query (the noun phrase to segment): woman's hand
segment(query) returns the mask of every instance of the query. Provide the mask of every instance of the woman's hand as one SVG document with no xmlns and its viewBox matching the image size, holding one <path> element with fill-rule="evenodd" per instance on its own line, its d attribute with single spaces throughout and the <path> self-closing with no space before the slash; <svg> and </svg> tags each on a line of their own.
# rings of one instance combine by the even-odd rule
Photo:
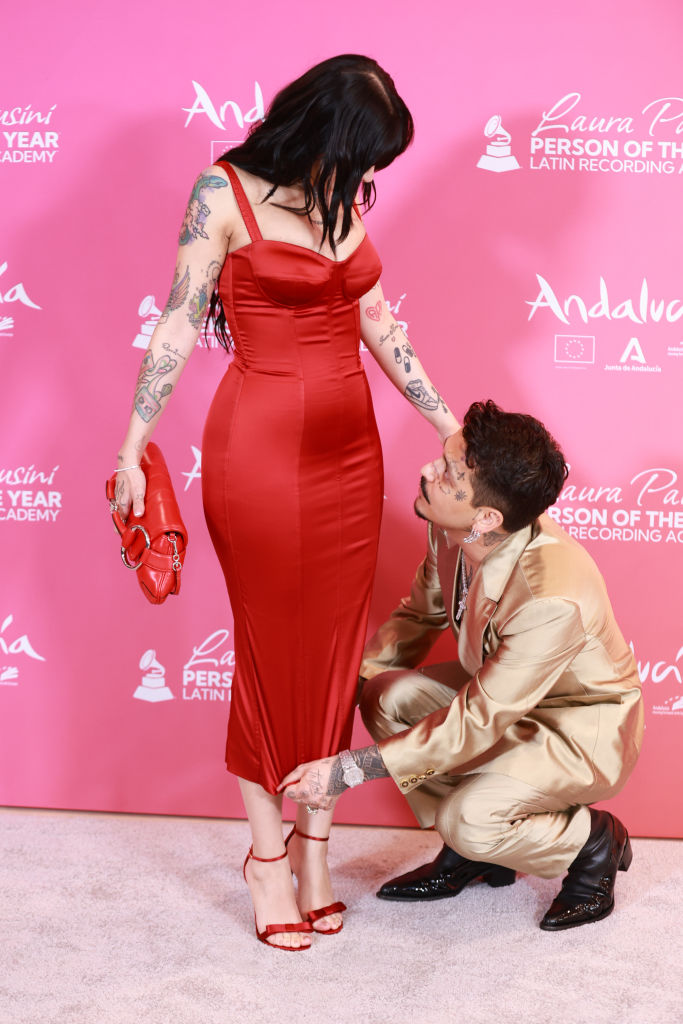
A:
<svg viewBox="0 0 683 1024">
<path fill-rule="evenodd" d="M 122 519 L 126 522 L 132 506 L 134 516 L 141 517 L 144 513 L 144 501 L 146 490 L 146 478 L 141 468 L 121 470 L 117 474 L 117 479 L 115 489 L 115 497 Z"/>
<path fill-rule="evenodd" d="M 449 420 L 444 427 L 438 431 L 439 436 L 442 446 L 445 445 L 446 441 L 460 430 L 460 425 L 454 415 L 449 410 Z"/>
</svg>

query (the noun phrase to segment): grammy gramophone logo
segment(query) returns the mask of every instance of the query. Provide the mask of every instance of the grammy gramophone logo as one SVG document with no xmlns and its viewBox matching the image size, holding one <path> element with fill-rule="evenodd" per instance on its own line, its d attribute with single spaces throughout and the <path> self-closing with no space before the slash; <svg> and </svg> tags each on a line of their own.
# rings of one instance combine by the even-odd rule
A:
<svg viewBox="0 0 683 1024">
<path fill-rule="evenodd" d="M 174 695 L 166 684 L 165 677 L 166 669 L 156 658 L 156 653 L 154 649 L 149 649 L 142 656 L 139 663 L 139 667 L 143 674 L 133 698 L 149 702 L 160 702 L 174 699 Z"/>
<path fill-rule="evenodd" d="M 486 152 L 479 159 L 476 167 L 499 173 L 519 169 L 520 165 L 512 152 L 510 144 L 511 136 L 502 126 L 502 120 L 500 115 L 496 114 L 489 119 L 484 128 L 484 134 L 487 140 Z"/>
</svg>

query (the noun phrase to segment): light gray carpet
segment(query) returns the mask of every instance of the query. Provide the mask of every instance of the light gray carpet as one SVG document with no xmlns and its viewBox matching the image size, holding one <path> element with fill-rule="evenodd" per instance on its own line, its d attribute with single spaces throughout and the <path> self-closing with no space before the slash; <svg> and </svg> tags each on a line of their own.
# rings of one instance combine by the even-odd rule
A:
<svg viewBox="0 0 683 1024">
<path fill-rule="evenodd" d="M 672 1024 L 683 1022 L 683 945 L 680 913 L 683 890 L 683 842 L 636 839 L 632 870 L 618 875 L 616 912 L 604 922 L 553 935 L 541 932 L 536 925 L 558 888 L 557 882 L 525 877 L 505 890 L 473 885 L 455 899 L 407 906 L 378 900 L 373 894 L 382 880 L 425 861 L 439 845 L 436 835 L 415 830 L 336 827 L 330 853 L 339 895 L 350 907 L 341 934 L 317 938 L 309 952 L 295 954 L 272 951 L 256 941 L 248 894 L 241 877 L 241 865 L 249 841 L 245 822 L 9 809 L 0 811 L 0 878 L 2 885 L 0 945 L 0 1024 L 351 1024 Z"/>
</svg>

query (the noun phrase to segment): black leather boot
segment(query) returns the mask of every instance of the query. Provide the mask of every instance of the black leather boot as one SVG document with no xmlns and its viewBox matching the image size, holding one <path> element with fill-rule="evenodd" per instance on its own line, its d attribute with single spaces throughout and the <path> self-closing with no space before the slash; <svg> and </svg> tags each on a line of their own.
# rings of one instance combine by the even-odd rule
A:
<svg viewBox="0 0 683 1024">
<path fill-rule="evenodd" d="M 611 913 L 614 907 L 614 888 L 617 870 L 627 871 L 632 861 L 632 851 L 627 831 L 621 822 L 606 811 L 591 810 L 591 830 L 585 845 L 570 866 L 559 893 L 540 923 L 541 929 L 555 931 L 578 926 L 603 919 Z"/>
<path fill-rule="evenodd" d="M 387 882 L 383 884 L 377 894 L 380 899 L 402 901 L 416 901 L 442 899 L 458 895 L 466 885 L 479 877 L 491 887 L 500 887 L 513 884 L 516 877 L 514 870 L 488 863 L 467 860 L 445 845 L 433 861 Z"/>
</svg>

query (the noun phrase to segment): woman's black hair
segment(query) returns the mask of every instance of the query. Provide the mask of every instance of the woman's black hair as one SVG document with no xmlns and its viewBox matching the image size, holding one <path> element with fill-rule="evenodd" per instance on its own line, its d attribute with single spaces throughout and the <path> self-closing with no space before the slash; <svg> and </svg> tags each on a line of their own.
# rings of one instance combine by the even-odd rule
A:
<svg viewBox="0 0 683 1024">
<path fill-rule="evenodd" d="M 298 213 L 309 215 L 316 209 L 322 218 L 323 231 L 321 245 L 328 239 L 332 252 L 348 235 L 351 227 L 353 206 L 364 175 L 373 166 L 378 170 L 387 166 L 408 147 L 413 137 L 414 127 L 410 112 L 398 94 L 392 79 L 372 58 L 349 54 L 334 57 L 316 65 L 275 95 L 263 121 L 254 124 L 244 142 L 225 153 L 222 158 L 269 183 L 268 199 L 278 187 L 301 186 L 304 194 L 304 206 Z M 217 338 L 227 349 L 231 346 L 218 293 L 213 293 L 209 315 L 214 318 Z M 362 182 L 362 200 L 366 210 L 372 206 L 376 196 L 374 182 Z M 340 207 L 342 211 L 341 230 L 335 234 Z"/>
</svg>

